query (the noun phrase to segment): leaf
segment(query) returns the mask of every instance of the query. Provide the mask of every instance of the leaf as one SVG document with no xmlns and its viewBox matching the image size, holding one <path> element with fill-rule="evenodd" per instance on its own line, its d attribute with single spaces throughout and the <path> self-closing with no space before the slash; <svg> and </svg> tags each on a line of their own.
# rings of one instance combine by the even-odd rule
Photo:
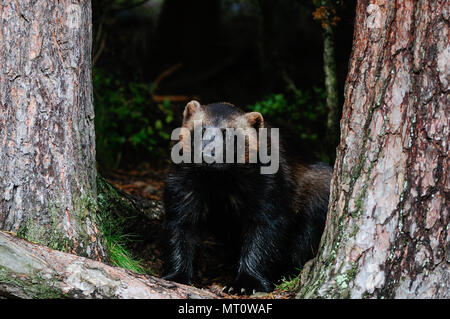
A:
<svg viewBox="0 0 450 319">
<path fill-rule="evenodd" d="M 157 130 L 161 130 L 163 126 L 163 125 L 161 120 L 156 120 L 154 125 Z"/>
</svg>

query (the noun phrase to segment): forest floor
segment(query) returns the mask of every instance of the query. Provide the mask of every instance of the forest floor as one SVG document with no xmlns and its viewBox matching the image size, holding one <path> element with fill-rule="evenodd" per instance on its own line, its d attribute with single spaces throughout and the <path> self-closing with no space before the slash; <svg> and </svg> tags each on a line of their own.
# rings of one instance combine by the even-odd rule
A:
<svg viewBox="0 0 450 319">
<path fill-rule="evenodd" d="M 227 294 L 222 291 L 226 284 L 232 282 L 235 274 L 232 267 L 223 263 L 224 258 L 222 244 L 216 241 L 212 238 L 207 238 L 203 243 L 203 250 L 199 262 L 200 268 L 193 284 L 197 287 L 209 290 L 214 293 L 224 298 L 253 298 L 288 299 L 294 297 L 294 292 L 290 291 L 284 291 L 280 286 L 271 293 L 260 293 L 250 296 L 243 296 L 231 294 Z M 148 167 L 140 170 L 119 170 L 111 171 L 106 174 L 106 179 L 112 184 L 118 188 L 136 197 L 153 200 L 162 201 L 164 181 L 168 169 L 156 169 Z M 134 234 L 136 239 L 131 241 L 127 247 L 134 256 L 141 261 L 143 268 L 148 269 L 150 274 L 158 277 L 162 276 L 163 268 L 161 243 L 153 236 L 148 237 L 138 234 Z"/>
</svg>

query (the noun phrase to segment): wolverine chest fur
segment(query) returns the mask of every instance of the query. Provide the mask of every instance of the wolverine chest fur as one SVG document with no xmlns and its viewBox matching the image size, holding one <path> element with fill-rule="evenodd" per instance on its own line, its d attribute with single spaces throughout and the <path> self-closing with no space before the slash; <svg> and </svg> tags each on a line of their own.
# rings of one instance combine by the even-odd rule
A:
<svg viewBox="0 0 450 319">
<path fill-rule="evenodd" d="M 264 194 L 268 184 L 255 169 L 247 168 L 235 168 L 221 171 L 212 171 L 199 169 L 187 171 L 183 181 L 184 185 L 184 189 L 187 193 L 186 196 L 193 197 L 199 202 L 199 208 L 202 221 L 212 225 L 216 225 L 220 228 L 224 228 L 225 225 L 234 224 L 233 230 L 236 230 L 243 220 L 250 218 L 259 208 L 260 202 L 259 197 Z"/>
</svg>

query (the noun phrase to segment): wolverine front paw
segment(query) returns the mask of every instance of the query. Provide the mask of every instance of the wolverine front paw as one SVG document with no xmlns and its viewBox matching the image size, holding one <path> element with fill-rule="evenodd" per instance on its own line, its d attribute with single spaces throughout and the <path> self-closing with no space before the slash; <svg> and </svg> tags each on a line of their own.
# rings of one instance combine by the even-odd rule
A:
<svg viewBox="0 0 450 319">
<path fill-rule="evenodd" d="M 249 295 L 253 294 L 257 292 L 271 292 L 273 289 L 273 285 L 268 281 L 264 279 L 257 279 L 247 274 L 238 275 L 238 276 L 232 284 L 225 287 L 222 291 L 229 294 L 245 295 Z"/>
</svg>

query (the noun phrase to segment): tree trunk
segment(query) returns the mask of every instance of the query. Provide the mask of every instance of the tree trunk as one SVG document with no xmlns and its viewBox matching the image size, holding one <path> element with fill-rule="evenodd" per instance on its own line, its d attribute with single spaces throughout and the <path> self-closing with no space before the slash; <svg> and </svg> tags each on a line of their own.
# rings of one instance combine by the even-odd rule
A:
<svg viewBox="0 0 450 319">
<path fill-rule="evenodd" d="M 339 129 L 338 118 L 338 109 L 339 105 L 338 86 L 335 54 L 334 33 L 333 28 L 328 22 L 323 28 L 324 49 L 323 53 L 323 57 L 325 81 L 325 86 L 327 95 L 326 102 L 328 111 L 327 120 L 327 151 L 330 155 L 330 157 L 334 162 L 334 153 L 338 140 Z"/>
<path fill-rule="evenodd" d="M 95 154 L 94 115 L 92 100 L 91 65 L 91 4 L 89 0 L 72 1 L 26 0 L 5 0 L 0 2 L 0 167 L 0 229 L 12 231 L 29 240 L 52 248 L 76 253 L 97 259 L 105 257 L 101 236 L 98 232 L 95 214 L 97 203 Z"/>
<path fill-rule="evenodd" d="M 395 1 L 378 0 L 368 1 L 358 1 L 354 38 L 354 44 L 345 91 L 345 101 L 341 123 L 341 138 L 332 182 L 328 219 L 318 256 L 306 265 L 302 273 L 302 287 L 296 297 L 371 298 L 450 298 L 449 199 L 448 159 L 449 113 L 448 91 L 450 47 L 448 41 L 448 23 L 450 13 L 447 0 Z"/>
<path fill-rule="evenodd" d="M 101 298 L 140 299 L 155 298 L 159 299 L 174 298 L 218 298 L 218 296 L 210 292 L 157 278 L 152 276 L 141 275 L 119 268 L 109 266 L 97 261 L 57 251 L 19 239 L 0 230 L 0 297 L 13 298 L 73 298 L 82 299 Z"/>
</svg>

